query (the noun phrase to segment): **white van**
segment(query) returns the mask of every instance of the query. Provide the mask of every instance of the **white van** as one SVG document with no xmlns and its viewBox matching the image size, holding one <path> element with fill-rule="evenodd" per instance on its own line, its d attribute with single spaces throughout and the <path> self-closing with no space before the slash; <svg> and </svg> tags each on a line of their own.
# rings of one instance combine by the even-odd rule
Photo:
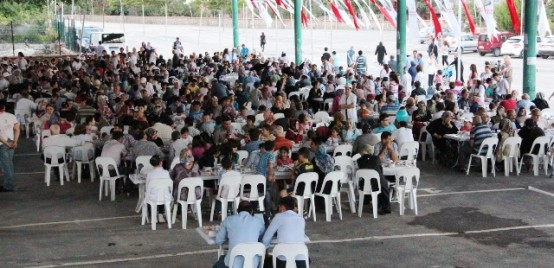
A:
<svg viewBox="0 0 554 268">
<path fill-rule="evenodd" d="M 99 46 L 98 45 L 101 40 L 103 46 L 109 54 L 114 50 L 117 54 L 120 48 L 126 48 L 125 38 L 125 34 L 123 33 L 99 32 L 101 33 L 91 33 L 90 44 L 95 46 Z"/>
</svg>

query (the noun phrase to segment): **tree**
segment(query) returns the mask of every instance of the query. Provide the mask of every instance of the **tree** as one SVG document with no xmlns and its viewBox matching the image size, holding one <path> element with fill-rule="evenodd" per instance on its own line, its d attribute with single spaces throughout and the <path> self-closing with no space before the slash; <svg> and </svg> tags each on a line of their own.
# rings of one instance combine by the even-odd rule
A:
<svg viewBox="0 0 554 268">
<path fill-rule="evenodd" d="M 497 23 L 497 26 L 498 30 L 505 31 L 513 31 L 513 26 L 507 4 L 504 0 L 501 4 L 497 5 L 494 11 L 494 15 Z M 521 0 L 516 0 L 514 1 L 518 15 L 521 15 Z"/>
</svg>

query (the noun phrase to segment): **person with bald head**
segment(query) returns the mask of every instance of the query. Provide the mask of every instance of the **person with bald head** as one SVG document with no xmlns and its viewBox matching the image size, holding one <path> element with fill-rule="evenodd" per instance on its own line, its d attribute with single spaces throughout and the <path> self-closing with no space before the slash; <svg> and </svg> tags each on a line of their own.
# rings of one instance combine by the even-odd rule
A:
<svg viewBox="0 0 554 268">
<path fill-rule="evenodd" d="M 72 139 L 68 136 L 64 134 L 60 134 L 60 126 L 57 124 L 52 124 L 50 127 L 51 136 L 43 140 L 42 145 L 43 151 L 45 147 L 51 146 L 55 146 L 67 148 L 71 148 L 73 147 L 82 145 L 84 142 L 79 140 Z"/>
</svg>

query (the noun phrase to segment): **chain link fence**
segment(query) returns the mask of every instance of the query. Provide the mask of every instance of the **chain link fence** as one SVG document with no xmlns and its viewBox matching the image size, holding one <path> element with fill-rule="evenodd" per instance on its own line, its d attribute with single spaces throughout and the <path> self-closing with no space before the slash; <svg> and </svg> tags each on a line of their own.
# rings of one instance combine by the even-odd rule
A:
<svg viewBox="0 0 554 268">
<path fill-rule="evenodd" d="M 0 57 L 6 57 L 16 56 L 20 51 L 26 56 L 44 56 L 72 54 L 78 50 L 76 34 L 75 21 L 68 19 L 56 19 L 40 25 L 36 24 L 30 24 L 18 22 L 12 22 L 5 24 L 0 24 Z"/>
</svg>

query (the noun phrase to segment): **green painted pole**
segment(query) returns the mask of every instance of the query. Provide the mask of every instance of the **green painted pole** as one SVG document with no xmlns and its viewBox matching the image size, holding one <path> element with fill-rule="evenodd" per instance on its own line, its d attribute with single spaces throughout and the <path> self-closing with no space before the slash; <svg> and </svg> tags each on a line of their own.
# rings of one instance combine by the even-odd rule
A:
<svg viewBox="0 0 554 268">
<path fill-rule="evenodd" d="M 398 0 L 397 3 L 397 41 L 396 45 L 397 51 L 397 57 L 398 73 L 400 74 L 400 78 L 404 76 L 404 68 L 406 65 L 406 35 L 407 13 L 406 0 Z"/>
<path fill-rule="evenodd" d="M 302 7 L 302 0 L 294 0 L 294 22 L 295 44 L 295 61 L 297 65 L 301 64 L 302 62 L 302 21 L 301 17 Z"/>
<path fill-rule="evenodd" d="M 536 56 L 537 52 L 536 48 L 537 30 L 537 0 L 525 0 L 525 7 L 524 28 L 525 32 L 524 39 L 524 57 L 523 84 L 523 92 L 529 94 L 532 100 L 535 98 L 536 88 Z"/>
<path fill-rule="evenodd" d="M 238 0 L 232 0 L 232 13 L 233 33 L 233 40 L 234 48 L 238 49 L 236 50 L 238 51 L 240 45 L 239 44 L 239 31 L 238 12 L 239 8 L 238 7 Z"/>
</svg>

